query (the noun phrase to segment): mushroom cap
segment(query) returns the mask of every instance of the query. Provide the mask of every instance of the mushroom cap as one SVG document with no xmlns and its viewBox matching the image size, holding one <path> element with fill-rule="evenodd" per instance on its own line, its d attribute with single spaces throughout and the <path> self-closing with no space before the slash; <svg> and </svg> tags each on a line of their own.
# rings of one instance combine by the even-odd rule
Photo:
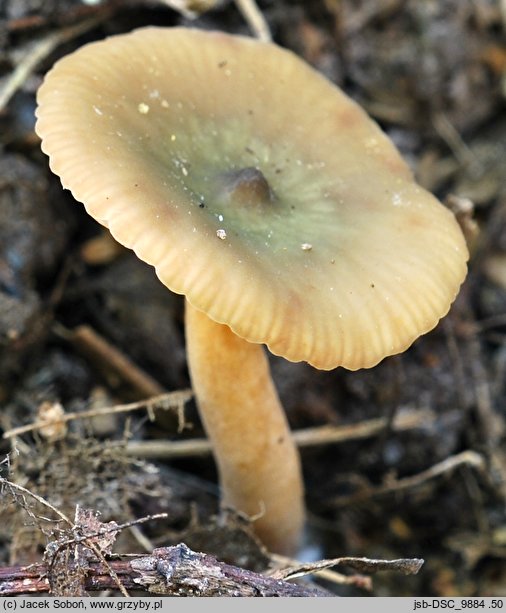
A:
<svg viewBox="0 0 506 613">
<path fill-rule="evenodd" d="M 134 250 L 141 259 L 153 265 L 161 281 L 173 291 L 185 295 L 191 304 L 248 341 L 266 344 L 273 353 L 294 361 L 306 361 L 321 369 L 371 367 L 386 356 L 404 351 L 417 337 L 433 328 L 449 309 L 466 274 L 467 247 L 453 215 L 430 194 L 417 185 L 394 145 L 356 103 L 288 50 L 247 38 L 183 28 L 164 29 L 151 27 L 86 45 L 56 63 L 39 90 L 36 129 L 54 172 L 93 217 L 108 228 L 117 241 Z"/>
</svg>

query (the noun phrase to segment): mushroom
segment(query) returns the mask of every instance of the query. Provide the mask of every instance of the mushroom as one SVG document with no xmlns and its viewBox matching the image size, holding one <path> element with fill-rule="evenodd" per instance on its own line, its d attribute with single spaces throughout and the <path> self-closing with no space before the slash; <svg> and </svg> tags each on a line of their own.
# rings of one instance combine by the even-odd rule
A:
<svg viewBox="0 0 506 613">
<path fill-rule="evenodd" d="M 253 517 L 258 534 L 271 550 L 288 553 L 297 547 L 304 519 L 303 490 L 299 458 L 274 386 L 262 345 L 291 361 L 305 361 L 320 369 L 372 367 L 386 356 L 402 352 L 446 314 L 466 274 L 467 248 L 453 214 L 414 182 L 413 175 L 392 143 L 356 103 L 289 51 L 240 36 L 182 28 L 165 29 L 152 27 L 87 45 L 56 63 L 38 92 L 37 130 L 53 171 L 93 217 L 109 229 L 113 237 L 155 268 L 159 278 L 169 289 L 186 297 L 186 331 L 189 369 L 201 417 L 214 448 L 225 503 Z"/>
</svg>

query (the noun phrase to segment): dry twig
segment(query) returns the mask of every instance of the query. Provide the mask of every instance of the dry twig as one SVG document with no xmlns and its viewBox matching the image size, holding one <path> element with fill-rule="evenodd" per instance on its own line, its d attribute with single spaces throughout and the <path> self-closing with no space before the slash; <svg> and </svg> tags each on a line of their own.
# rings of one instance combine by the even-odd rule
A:
<svg viewBox="0 0 506 613">
<path fill-rule="evenodd" d="M 98 362 L 116 373 L 124 381 L 130 384 L 144 396 L 148 397 L 163 394 L 166 390 L 148 374 L 139 367 L 126 355 L 88 325 L 80 325 L 71 331 L 60 325 L 55 325 L 54 330 L 57 334 L 74 345 L 78 350 L 92 359 L 94 363 Z"/>
<path fill-rule="evenodd" d="M 62 512 L 40 496 L 23 487 L 0 476 L 0 492 L 5 489 L 10 490 L 14 498 L 16 497 L 15 493 L 33 498 L 37 502 L 48 509 L 49 509 L 70 527 L 73 525 L 72 521 Z M 28 506 L 23 504 L 23 508 L 29 512 Z M 54 521 L 45 518 L 48 521 Z"/>
<path fill-rule="evenodd" d="M 381 571 L 395 571 L 407 575 L 417 574 L 423 565 L 425 560 L 413 558 L 390 560 L 381 560 L 365 558 L 345 557 L 325 560 L 323 560 L 291 566 L 283 569 L 279 569 L 271 573 L 271 576 L 280 579 L 291 579 L 317 573 L 319 571 L 337 566 L 345 566 L 363 573 L 375 573 Z M 274 557 L 281 561 L 285 558 L 280 556 Z"/>
<path fill-rule="evenodd" d="M 372 437 L 382 432 L 388 425 L 388 418 L 379 418 L 343 426 L 326 426 L 304 429 L 293 432 L 295 443 L 301 448 L 330 444 L 335 444 Z M 169 459 L 207 455 L 212 454 L 212 444 L 206 439 L 188 439 L 190 440 L 170 441 L 159 440 L 153 441 L 131 441 L 127 443 L 125 450 L 128 455 L 149 459 Z M 435 419 L 434 412 L 422 408 L 421 410 L 399 413 L 395 418 L 392 425 L 392 430 L 398 432 L 416 428 L 432 423 Z"/>
<path fill-rule="evenodd" d="M 474 467 L 478 470 L 483 471 L 486 465 L 485 458 L 478 453 L 471 450 L 467 450 L 458 454 L 449 457 L 426 470 L 412 476 L 390 481 L 386 484 L 375 487 L 367 487 L 349 496 L 341 496 L 334 499 L 335 504 L 339 506 L 344 506 L 366 500 L 378 496 L 413 488 L 444 474 L 451 472 L 460 466 L 465 465 Z"/>
<path fill-rule="evenodd" d="M 459 133 L 443 112 L 434 114 L 432 121 L 435 129 L 439 135 L 446 143 L 453 153 L 459 164 L 468 169 L 470 173 L 476 175 L 484 171 L 483 170 L 481 163 L 465 142 Z"/>
<path fill-rule="evenodd" d="M 115 522 L 103 523 L 98 520 L 95 512 L 76 507 L 74 523 L 62 512 L 42 497 L 19 485 L 4 478 L 0 478 L 0 489 L 7 489 L 31 517 L 37 520 L 56 521 L 53 519 L 37 516 L 24 498 L 29 497 L 45 508 L 49 509 L 68 526 L 66 530 L 61 530 L 61 536 L 56 540 L 48 543 L 45 554 L 46 562 L 44 574 L 36 578 L 37 591 L 45 591 L 44 585 L 55 595 L 78 596 L 85 595 L 84 579 L 87 575 L 91 558 L 101 564 L 118 590 L 125 596 L 129 595 L 118 575 L 105 556 L 111 553 L 111 548 L 120 530 L 153 520 L 168 517 L 165 513 L 145 517 L 119 525 Z M 0 584 L 0 594 L 9 595 L 27 592 L 11 591 L 11 587 L 7 578 L 7 585 Z M 28 592 L 33 591 L 28 580 Z M 47 583 L 41 580 L 47 574 Z"/>
<path fill-rule="evenodd" d="M 249 571 L 218 561 L 213 556 L 194 552 L 182 543 L 176 546 L 156 549 L 148 556 L 136 556 L 126 561 L 109 561 L 108 565 L 126 589 L 143 589 L 147 592 L 175 596 L 262 596 L 307 597 L 332 596 L 332 594 L 317 588 L 305 587 Z M 0 569 L 0 596 L 10 596 L 29 593 L 41 593 L 50 591 L 50 579 L 46 576 L 52 571 L 45 563 L 24 567 L 13 567 Z M 102 562 L 89 562 L 87 567 L 83 585 L 87 591 L 98 591 L 106 589 L 117 589 L 117 585 Z"/>
<path fill-rule="evenodd" d="M 179 430 L 181 431 L 184 425 L 184 417 L 183 412 L 185 403 L 191 398 L 193 394 L 191 390 L 180 390 L 172 392 L 161 394 L 142 401 L 110 407 L 97 408 L 86 411 L 67 413 L 57 419 L 58 423 L 65 423 L 77 419 L 82 419 L 104 415 L 124 413 L 140 410 L 146 410 L 149 412 L 159 409 L 168 410 L 173 409 L 177 410 L 179 419 Z M 8 439 L 33 431 L 39 430 L 55 423 L 54 420 L 39 420 L 32 423 L 9 430 L 4 433 L 3 438 Z"/>
<path fill-rule="evenodd" d="M 100 23 L 109 14 L 105 12 L 102 16 L 87 20 L 81 23 L 53 32 L 37 41 L 31 46 L 17 65 L 14 71 L 10 74 L 5 83 L 0 91 L 0 112 L 5 108 L 12 97 L 23 85 L 39 63 L 47 57 L 60 45 L 75 38 L 91 29 Z"/>
<path fill-rule="evenodd" d="M 260 40 L 265 42 L 269 42 L 273 39 L 267 22 L 265 18 L 254 0 L 235 0 L 236 5 L 256 37 Z"/>
<path fill-rule="evenodd" d="M 265 575 L 250 571 L 218 561 L 214 556 L 194 552 L 183 543 L 176 546 L 155 549 L 149 556 L 128 556 L 129 560 L 113 561 L 107 563 L 126 589 L 144 589 L 151 593 L 178 596 L 243 596 L 267 597 L 271 596 L 298 597 L 310 597 L 333 596 L 322 589 L 289 583 L 286 579 L 311 574 L 336 565 L 345 566 L 361 572 L 373 573 L 388 570 L 409 574 L 417 574 L 424 561 L 416 559 L 386 560 L 376 560 L 347 557 L 294 566 Z M 0 570 L 0 596 L 49 591 L 49 580 L 43 578 L 51 571 L 44 563 L 25 567 L 13 567 Z M 90 562 L 87 567 L 84 583 L 87 591 L 113 589 L 117 587 L 102 562 Z"/>
</svg>

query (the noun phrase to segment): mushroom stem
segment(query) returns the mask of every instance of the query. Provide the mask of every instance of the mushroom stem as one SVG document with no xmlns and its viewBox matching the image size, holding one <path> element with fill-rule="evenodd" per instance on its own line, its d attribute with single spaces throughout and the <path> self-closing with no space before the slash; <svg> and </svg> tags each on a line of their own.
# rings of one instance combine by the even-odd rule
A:
<svg viewBox="0 0 506 613">
<path fill-rule="evenodd" d="M 191 306 L 187 300 L 186 305 L 186 338 L 189 370 L 202 421 L 213 446 L 222 489 L 223 503 L 255 519 L 254 528 L 259 537 L 270 550 L 290 555 L 295 552 L 299 544 L 304 518 L 303 488 L 299 456 L 292 438 L 287 420 L 272 380 L 267 358 L 261 345 L 250 343 L 237 336 L 228 326 L 214 322 L 207 315 Z"/>
</svg>

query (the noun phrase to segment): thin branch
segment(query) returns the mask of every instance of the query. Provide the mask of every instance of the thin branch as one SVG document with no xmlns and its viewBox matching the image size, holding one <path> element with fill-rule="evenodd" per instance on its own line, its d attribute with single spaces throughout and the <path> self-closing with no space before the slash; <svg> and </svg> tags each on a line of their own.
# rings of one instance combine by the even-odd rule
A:
<svg viewBox="0 0 506 613">
<path fill-rule="evenodd" d="M 471 174 L 478 174 L 483 172 L 483 168 L 481 162 L 466 144 L 459 133 L 444 113 L 441 112 L 433 114 L 432 121 L 434 128 L 439 135 L 446 143 L 453 153 L 459 164 L 468 169 Z"/>
<path fill-rule="evenodd" d="M 140 410 L 144 410 L 165 409 L 163 410 L 177 409 L 180 414 L 184 405 L 193 395 L 191 390 L 187 389 L 161 394 L 148 399 L 132 403 L 92 409 L 85 411 L 67 413 L 58 418 L 57 423 L 68 422 L 77 419 L 82 419 L 104 415 L 124 413 Z M 3 438 L 8 439 L 33 431 L 46 427 L 55 423 L 55 420 L 39 420 L 30 424 L 9 430 L 4 433 Z"/>
<path fill-rule="evenodd" d="M 276 570 L 269 575 L 275 578 L 286 580 L 313 574 L 319 571 L 337 566 L 345 566 L 363 573 L 375 573 L 381 571 L 394 571 L 399 572 L 405 575 L 413 575 L 418 573 L 425 561 L 417 558 L 413 558 L 390 560 L 382 560 L 365 558 L 343 557 L 293 565 L 286 568 Z M 274 556 L 279 561 L 286 560 L 281 556 Z"/>
<path fill-rule="evenodd" d="M 125 587 L 118 574 L 109 561 L 107 561 L 104 555 L 100 550 L 98 546 L 87 539 L 84 544 L 86 547 L 93 551 L 105 568 L 108 574 L 114 582 L 115 586 L 121 593 L 125 597 L 129 597 L 129 594 L 126 587 Z"/>
<path fill-rule="evenodd" d="M 451 472 L 460 466 L 467 465 L 475 468 L 481 471 L 485 469 L 486 463 L 483 456 L 471 450 L 467 450 L 458 454 L 451 456 L 427 469 L 415 475 L 390 482 L 388 484 L 375 487 L 367 487 L 349 496 L 342 496 L 334 499 L 335 504 L 343 506 L 363 501 L 378 496 L 414 488 L 430 480 L 447 473 Z"/>
<path fill-rule="evenodd" d="M 294 584 L 220 562 L 212 556 L 192 551 L 184 543 L 177 546 L 155 549 L 151 555 L 135 557 L 126 561 L 109 561 L 108 565 L 114 572 L 125 589 L 143 590 L 147 592 L 175 596 L 263 596 L 308 597 L 334 596 L 322 589 Z M 38 564 L 25 567 L 13 567 L 0 569 L 0 596 L 11 596 L 29 593 L 47 593 L 50 589 L 50 579 L 45 579 L 50 570 L 46 564 Z M 116 583 L 100 562 L 90 562 L 87 566 L 83 584 L 86 591 L 100 591 L 106 589 L 117 589 Z"/>
<path fill-rule="evenodd" d="M 114 371 L 124 381 L 131 385 L 143 395 L 148 397 L 163 394 L 166 390 L 152 377 L 131 360 L 127 355 L 88 325 L 80 325 L 70 330 L 59 324 L 54 324 L 53 329 L 56 334 L 68 341 L 82 353 L 99 363 Z"/>
<path fill-rule="evenodd" d="M 10 489 L 14 490 L 30 497 L 37 501 L 39 503 L 52 511 L 62 520 L 69 526 L 72 527 L 73 523 L 66 515 L 43 498 L 27 489 L 22 486 L 12 482 L 0 476 L 0 486 L 5 486 Z"/>
<path fill-rule="evenodd" d="M 236 5 L 251 29 L 257 39 L 266 42 L 272 41 L 272 36 L 267 22 L 265 18 L 254 0 L 235 0 Z"/>
<path fill-rule="evenodd" d="M 343 426 L 325 426 L 298 430 L 293 432 L 293 437 L 297 446 L 302 448 L 341 443 L 373 437 L 382 432 L 388 425 L 387 418 L 383 417 Z M 206 439 L 189 439 L 172 441 L 163 440 L 145 441 L 131 441 L 126 444 L 125 450 L 127 455 L 148 459 L 169 459 L 209 455 L 212 453 L 212 444 Z M 400 413 L 393 419 L 392 430 L 398 432 L 412 429 L 432 423 L 436 418 L 434 412 L 424 409 Z"/>
<path fill-rule="evenodd" d="M 26 53 L 9 76 L 0 91 L 0 112 L 5 108 L 14 94 L 21 88 L 40 62 L 50 55 L 58 46 L 88 31 L 96 26 L 107 17 L 108 13 L 104 13 L 104 15 L 87 20 L 77 25 L 71 26 L 50 34 L 38 40 Z"/>
</svg>

